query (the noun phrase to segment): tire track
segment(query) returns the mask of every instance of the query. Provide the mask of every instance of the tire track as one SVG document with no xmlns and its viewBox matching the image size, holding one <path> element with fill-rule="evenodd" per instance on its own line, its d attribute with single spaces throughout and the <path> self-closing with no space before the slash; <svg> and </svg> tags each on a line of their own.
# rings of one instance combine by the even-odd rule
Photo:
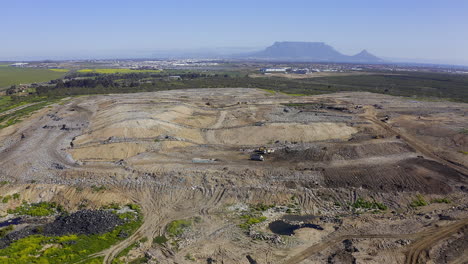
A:
<svg viewBox="0 0 468 264">
<path fill-rule="evenodd" d="M 296 264 L 305 260 L 315 254 L 318 253 L 339 242 L 346 239 L 357 239 L 362 238 L 366 239 L 381 238 L 406 239 L 417 239 L 417 241 L 411 245 L 406 254 L 406 264 L 416 264 L 422 253 L 424 252 L 438 242 L 445 239 L 458 231 L 462 228 L 468 225 L 468 219 L 463 219 L 451 225 L 439 228 L 430 228 L 427 230 L 421 232 L 409 234 L 368 234 L 360 235 L 356 234 L 344 235 L 329 239 L 323 242 L 311 246 L 299 253 L 291 257 L 284 262 L 284 264 Z"/>
</svg>

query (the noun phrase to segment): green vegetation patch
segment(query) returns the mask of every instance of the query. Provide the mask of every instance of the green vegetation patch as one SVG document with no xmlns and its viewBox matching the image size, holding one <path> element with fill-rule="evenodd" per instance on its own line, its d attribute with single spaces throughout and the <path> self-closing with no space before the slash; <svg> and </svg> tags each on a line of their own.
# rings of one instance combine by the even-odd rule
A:
<svg viewBox="0 0 468 264">
<path fill-rule="evenodd" d="M 179 220 L 175 220 L 169 223 L 166 227 L 166 231 L 169 235 L 170 236 L 175 237 L 179 236 L 187 229 L 191 227 L 192 223 L 192 221 L 190 220 L 183 219 Z"/>
<path fill-rule="evenodd" d="M 388 209 L 389 208 L 385 205 L 379 202 L 373 201 L 368 201 L 362 198 L 358 198 L 355 203 L 352 204 L 352 207 L 358 209 L 356 208 L 368 209 L 372 209 L 384 211 Z"/>
<path fill-rule="evenodd" d="M 185 259 L 191 261 L 196 261 L 196 259 L 191 255 L 193 254 L 188 253 L 185 255 Z"/>
<path fill-rule="evenodd" d="M 0 129 L 3 128 L 13 125 L 22 121 L 22 118 L 26 117 L 34 112 L 39 110 L 43 108 L 48 105 L 52 104 L 56 102 L 56 100 L 52 100 L 48 101 L 45 101 L 36 103 L 27 107 L 20 109 L 12 113 L 11 113 L 4 115 L 0 115 Z"/>
<path fill-rule="evenodd" d="M 92 186 L 91 187 L 92 191 L 95 192 L 100 192 L 106 190 L 106 187 L 104 186 L 98 186 L 94 185 Z"/>
<path fill-rule="evenodd" d="M 161 245 L 165 244 L 168 240 L 168 238 L 166 236 L 162 235 L 163 236 L 158 236 L 153 239 L 153 243 L 160 245 Z"/>
<path fill-rule="evenodd" d="M 244 215 L 240 217 L 245 220 L 244 221 L 244 222 L 238 226 L 244 229 L 249 230 L 249 229 L 252 225 L 257 224 L 263 222 L 267 220 L 267 217 L 263 216 L 256 216 L 248 215 Z"/>
<path fill-rule="evenodd" d="M 125 262 L 121 260 L 122 257 L 127 256 L 130 251 L 135 248 L 139 246 L 139 242 L 134 242 L 123 250 L 113 259 L 112 263 L 115 264 L 124 264 Z"/>
<path fill-rule="evenodd" d="M 450 199 L 446 198 L 436 198 L 434 199 L 433 200 L 432 198 L 431 203 L 441 203 L 450 204 L 452 201 Z"/>
<path fill-rule="evenodd" d="M 0 229 L 0 238 L 4 237 L 6 234 L 12 231 L 13 231 L 14 227 L 14 225 L 10 225 L 6 227 Z"/>
<path fill-rule="evenodd" d="M 5 185 L 10 183 L 7 181 L 0 181 L 0 186 L 4 186 Z"/>
<path fill-rule="evenodd" d="M 427 206 L 429 204 L 425 199 L 423 195 L 419 194 L 418 194 L 414 200 L 410 203 L 410 206 L 416 208 L 416 207 Z"/>
<path fill-rule="evenodd" d="M 113 259 L 112 263 L 115 264 L 135 263 L 145 263 L 149 260 L 146 256 L 134 259 L 135 260 L 130 261 L 127 259 L 128 260 L 123 260 L 122 258 L 127 256 L 131 250 L 132 250 L 140 246 L 140 245 L 148 240 L 146 236 L 138 241 L 133 243 L 123 250 Z"/>
<path fill-rule="evenodd" d="M 268 219 L 263 214 L 261 214 L 271 208 L 275 208 L 277 206 L 275 205 L 269 205 L 261 203 L 257 203 L 259 204 L 253 204 L 249 205 L 249 211 L 244 213 L 240 215 L 241 220 L 242 218 L 242 223 L 238 225 L 241 229 L 249 230 L 251 226 L 265 221 Z"/>
<path fill-rule="evenodd" d="M 6 67 L 0 67 L 0 88 L 7 88 L 12 85 L 25 84 L 34 83 L 45 82 L 63 77 L 64 72 L 59 72 L 48 69 L 34 68 L 28 68 Z"/>
<path fill-rule="evenodd" d="M 276 91 L 269 89 L 261 89 L 263 90 L 270 94 L 276 94 Z"/>
<path fill-rule="evenodd" d="M 63 208 L 55 203 L 43 202 L 29 204 L 25 202 L 22 202 L 24 203 L 20 206 L 14 209 L 9 209 L 8 212 L 10 214 L 22 215 L 37 216 L 49 216 L 64 211 Z"/>
<path fill-rule="evenodd" d="M 117 227 L 110 232 L 102 234 L 90 235 L 77 235 L 73 234 L 69 235 L 53 237 L 49 237 L 41 235 L 33 235 L 17 240 L 4 249 L 0 249 L 0 263 L 49 263 L 53 264 L 66 263 L 76 263 L 82 261 L 82 263 L 102 263 L 103 258 L 94 258 L 88 259 L 89 255 L 99 252 L 124 239 L 129 235 L 133 233 L 141 226 L 143 220 L 140 212 L 136 213 L 132 219 L 130 219 L 122 225 Z M 121 235 L 126 233 L 126 236 Z"/>
</svg>

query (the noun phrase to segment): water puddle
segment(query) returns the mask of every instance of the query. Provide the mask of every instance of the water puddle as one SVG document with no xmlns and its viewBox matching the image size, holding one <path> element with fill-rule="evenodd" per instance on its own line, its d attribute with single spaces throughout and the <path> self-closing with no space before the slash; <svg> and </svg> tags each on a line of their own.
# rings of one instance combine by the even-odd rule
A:
<svg viewBox="0 0 468 264">
<path fill-rule="evenodd" d="M 302 228 L 313 228 L 319 230 L 324 230 L 321 226 L 313 224 L 291 224 L 286 222 L 282 220 L 279 220 L 272 222 L 269 224 L 269 228 L 273 233 L 281 235 L 293 235 L 295 230 Z"/>
<path fill-rule="evenodd" d="M 13 218 L 15 219 L 10 219 L 6 221 L 0 223 L 0 228 L 3 227 L 9 226 L 12 225 L 17 225 L 21 223 L 21 218 Z"/>
</svg>

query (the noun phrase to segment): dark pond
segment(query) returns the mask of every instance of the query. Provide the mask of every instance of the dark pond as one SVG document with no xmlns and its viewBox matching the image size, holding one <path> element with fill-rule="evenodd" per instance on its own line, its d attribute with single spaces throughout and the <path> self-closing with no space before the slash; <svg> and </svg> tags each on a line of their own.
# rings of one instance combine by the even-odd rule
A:
<svg viewBox="0 0 468 264">
<path fill-rule="evenodd" d="M 17 225 L 21 223 L 21 218 L 13 218 L 15 219 L 10 219 L 6 221 L 0 223 L 0 227 L 3 227 L 13 225 Z"/>
<path fill-rule="evenodd" d="M 319 230 L 324 230 L 321 226 L 313 224 L 290 224 L 286 222 L 281 220 L 277 220 L 277 221 L 272 222 L 269 224 L 269 228 L 273 233 L 281 235 L 290 235 L 294 234 L 294 231 L 301 228 L 313 228 Z"/>
</svg>

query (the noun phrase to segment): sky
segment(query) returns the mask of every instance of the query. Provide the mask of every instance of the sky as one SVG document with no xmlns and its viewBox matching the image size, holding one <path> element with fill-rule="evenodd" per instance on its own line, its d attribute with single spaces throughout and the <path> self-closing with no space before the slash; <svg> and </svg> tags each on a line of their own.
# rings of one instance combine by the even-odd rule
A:
<svg viewBox="0 0 468 264">
<path fill-rule="evenodd" d="M 325 42 L 344 54 L 351 55 L 365 49 L 379 57 L 419 60 L 430 62 L 468 65 L 468 0 L 394 0 L 390 1 L 370 0 L 334 0 L 322 1 L 308 0 L 270 1 L 258 0 L 174 0 L 170 1 L 150 0 L 81 0 L 77 1 L 55 0 L 0 0 L 0 14 L 2 18 L 0 25 L 0 60 L 76 58 L 133 57 L 147 56 L 158 51 L 175 50 L 182 51 L 219 48 L 238 50 L 251 50 L 264 48 L 276 41 L 310 41 Z"/>
</svg>

